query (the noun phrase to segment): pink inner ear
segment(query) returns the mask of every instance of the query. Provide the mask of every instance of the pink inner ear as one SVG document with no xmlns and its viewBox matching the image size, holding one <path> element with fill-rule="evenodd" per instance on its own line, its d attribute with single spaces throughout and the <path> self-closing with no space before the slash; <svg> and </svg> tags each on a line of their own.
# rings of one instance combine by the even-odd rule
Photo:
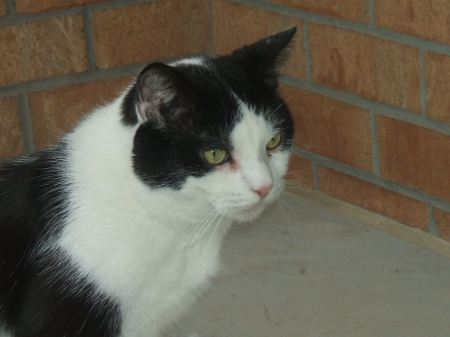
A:
<svg viewBox="0 0 450 337">
<path fill-rule="evenodd" d="M 149 88 L 143 88 L 141 93 L 137 104 L 138 106 L 138 111 L 141 117 L 144 121 L 151 120 L 161 119 L 161 115 L 159 111 L 159 107 L 163 100 L 162 94 L 161 90 L 153 90 L 153 91 Z"/>
<path fill-rule="evenodd" d="M 138 94 L 139 96 L 137 104 L 139 114 L 144 121 L 151 120 L 159 120 L 163 117 L 160 112 L 161 112 L 161 104 L 168 104 L 176 97 L 176 89 L 174 86 L 173 80 L 169 71 L 168 66 L 160 65 L 152 68 L 140 75 L 137 82 L 138 84 Z"/>
</svg>

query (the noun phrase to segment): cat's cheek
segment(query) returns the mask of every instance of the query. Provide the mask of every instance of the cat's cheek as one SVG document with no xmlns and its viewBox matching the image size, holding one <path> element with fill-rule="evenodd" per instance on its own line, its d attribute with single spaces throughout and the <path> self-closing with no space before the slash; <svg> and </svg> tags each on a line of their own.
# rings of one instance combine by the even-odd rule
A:
<svg viewBox="0 0 450 337">
<path fill-rule="evenodd" d="M 289 152 L 285 151 L 278 151 L 278 153 L 274 154 L 271 158 L 272 163 L 273 161 L 273 167 L 275 171 L 277 177 L 281 179 L 287 172 L 290 155 L 291 155 L 289 150 Z"/>
</svg>

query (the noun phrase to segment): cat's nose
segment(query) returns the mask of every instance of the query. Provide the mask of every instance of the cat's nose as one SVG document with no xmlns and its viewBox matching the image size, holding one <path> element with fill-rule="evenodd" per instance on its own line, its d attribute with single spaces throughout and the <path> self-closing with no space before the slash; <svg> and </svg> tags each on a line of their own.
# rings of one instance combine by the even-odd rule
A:
<svg viewBox="0 0 450 337">
<path fill-rule="evenodd" d="M 253 190 L 260 195 L 259 196 L 263 199 L 269 194 L 273 186 L 274 185 L 270 185 L 256 190 Z"/>
</svg>

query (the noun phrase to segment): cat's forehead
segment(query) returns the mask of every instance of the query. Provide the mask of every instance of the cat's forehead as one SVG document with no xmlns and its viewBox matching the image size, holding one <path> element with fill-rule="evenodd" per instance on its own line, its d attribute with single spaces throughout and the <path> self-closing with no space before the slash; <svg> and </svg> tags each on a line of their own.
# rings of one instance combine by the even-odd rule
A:
<svg viewBox="0 0 450 337">
<path fill-rule="evenodd" d="M 210 136 L 224 145 L 228 145 L 233 148 L 242 148 L 243 144 L 267 143 L 273 135 L 277 127 L 270 115 L 270 107 L 278 105 L 277 96 L 273 93 L 269 95 L 263 92 L 259 94 L 258 85 L 254 83 L 249 83 L 248 79 L 237 75 L 229 77 L 229 73 L 238 74 L 233 65 L 219 66 L 216 61 L 204 56 L 199 56 L 176 61 L 170 64 L 184 74 L 191 90 L 196 93 L 196 101 L 195 108 L 191 109 L 192 117 L 198 120 L 196 133 L 206 136 Z"/>
<path fill-rule="evenodd" d="M 236 153 L 252 152 L 255 149 L 264 149 L 265 145 L 270 138 L 272 138 L 277 131 L 274 126 L 264 117 L 265 113 L 257 113 L 254 107 L 248 105 L 241 100 L 237 99 L 239 108 L 238 112 L 239 116 L 239 120 L 235 124 L 230 136 L 231 143 Z"/>
</svg>

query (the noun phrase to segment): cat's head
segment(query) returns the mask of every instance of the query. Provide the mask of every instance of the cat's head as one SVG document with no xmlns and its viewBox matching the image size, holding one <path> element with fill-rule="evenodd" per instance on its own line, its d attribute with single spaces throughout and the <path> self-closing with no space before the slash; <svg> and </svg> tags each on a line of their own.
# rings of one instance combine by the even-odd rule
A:
<svg viewBox="0 0 450 337">
<path fill-rule="evenodd" d="M 237 50 L 230 55 L 216 58 L 200 57 L 181 60 L 171 64 L 151 63 L 140 73 L 135 84 L 125 97 L 122 106 L 122 120 L 124 124 L 137 127 L 133 145 L 133 165 L 136 176 L 152 190 L 167 189 L 180 191 L 189 190 L 193 197 L 202 199 L 219 214 L 225 214 L 237 221 L 248 221 L 257 217 L 266 206 L 278 198 L 284 187 L 283 177 L 286 173 L 293 136 L 293 121 L 286 105 L 277 92 L 278 83 L 277 78 L 279 69 L 286 56 L 286 50 L 297 29 L 292 28 Z"/>
</svg>

